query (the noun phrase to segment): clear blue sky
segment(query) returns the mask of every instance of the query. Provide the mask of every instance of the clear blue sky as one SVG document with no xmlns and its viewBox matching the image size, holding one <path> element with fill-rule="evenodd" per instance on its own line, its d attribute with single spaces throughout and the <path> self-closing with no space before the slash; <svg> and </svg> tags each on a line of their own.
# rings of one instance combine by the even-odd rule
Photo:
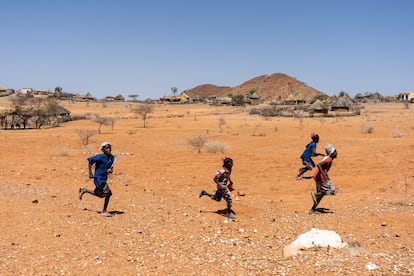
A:
<svg viewBox="0 0 414 276">
<path fill-rule="evenodd" d="M 236 86 L 256 76 L 283 73 L 295 78 L 324 93 L 332 95 L 345 91 L 352 96 L 361 92 L 379 92 L 383 95 L 394 95 L 404 91 L 414 91 L 414 1 L 407 0 L 224 0 L 52 0 L 0 0 L 1 21 L 0 26 L 0 86 L 17 89 L 30 87 L 45 90 L 61 86 L 65 92 L 84 94 L 88 92 L 99 99 L 108 96 L 138 94 L 140 99 L 155 98 L 171 93 L 171 88 L 176 87 L 179 93 L 205 83 L 223 86 Z"/>
</svg>

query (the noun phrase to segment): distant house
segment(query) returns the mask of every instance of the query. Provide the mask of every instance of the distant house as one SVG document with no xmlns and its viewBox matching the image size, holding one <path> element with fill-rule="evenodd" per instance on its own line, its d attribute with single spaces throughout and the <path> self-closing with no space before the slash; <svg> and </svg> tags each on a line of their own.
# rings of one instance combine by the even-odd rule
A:
<svg viewBox="0 0 414 276">
<path fill-rule="evenodd" d="M 13 94 L 15 92 L 11 89 L 5 89 L 4 87 L 0 86 L 0 97 L 8 96 Z"/>
<path fill-rule="evenodd" d="M 371 103 L 380 102 L 382 101 L 384 97 L 377 92 L 375 93 L 370 93 L 358 94 L 355 96 L 355 100 L 358 102 L 367 103 Z"/>
<path fill-rule="evenodd" d="M 76 101 L 80 101 L 84 102 L 89 101 L 94 101 L 97 99 L 93 97 L 90 92 L 89 92 L 84 95 L 78 94 L 77 94 L 72 98 Z"/>
<path fill-rule="evenodd" d="M 28 95 L 32 94 L 34 90 L 32 89 L 34 88 L 23 88 L 19 90 L 18 93 L 22 94 L 26 94 Z"/>
<path fill-rule="evenodd" d="M 56 114 L 60 122 L 66 122 L 71 120 L 70 113 L 70 111 L 63 107 L 59 105 L 56 110 Z"/>
<path fill-rule="evenodd" d="M 307 109 L 308 111 L 316 113 L 324 113 L 324 114 L 328 113 L 328 105 L 319 100 L 317 100 L 311 104 Z"/>
<path fill-rule="evenodd" d="M 116 101 L 125 101 L 125 98 L 120 94 L 114 97 L 115 102 Z"/>
<path fill-rule="evenodd" d="M 408 102 L 414 102 L 414 92 L 401 92 L 403 93 L 399 93 L 397 98 L 399 99 L 397 100 Z"/>
<path fill-rule="evenodd" d="M 290 105 L 295 105 L 302 104 L 306 103 L 306 100 L 301 97 L 297 97 L 296 95 L 296 97 L 291 94 L 284 100 L 285 104 Z"/>
<path fill-rule="evenodd" d="M 190 101 L 191 99 L 187 94 L 183 93 L 179 95 L 167 96 L 161 97 L 160 100 L 163 101 L 177 103 L 186 103 Z"/>
<path fill-rule="evenodd" d="M 343 96 L 341 97 L 335 97 L 331 98 L 331 110 L 334 111 L 350 111 L 351 108 L 354 104 L 353 100 L 349 97 L 347 96 Z"/>
<path fill-rule="evenodd" d="M 36 95 L 53 95 L 53 93 L 51 91 L 47 90 L 33 90 L 33 94 Z"/>
</svg>

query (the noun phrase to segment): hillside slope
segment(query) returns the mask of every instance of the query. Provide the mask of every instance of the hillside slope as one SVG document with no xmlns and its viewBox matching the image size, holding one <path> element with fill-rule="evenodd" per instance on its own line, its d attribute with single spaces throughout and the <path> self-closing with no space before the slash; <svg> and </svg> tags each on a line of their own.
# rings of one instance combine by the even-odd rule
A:
<svg viewBox="0 0 414 276">
<path fill-rule="evenodd" d="M 210 84 L 201 85 L 187 91 L 186 94 L 192 98 L 201 97 L 205 98 L 212 95 L 219 96 L 235 95 L 240 94 L 245 95 L 254 89 L 260 96 L 261 100 L 283 100 L 292 95 L 296 99 L 305 100 L 309 101 L 316 97 L 327 95 L 285 74 L 280 73 L 276 73 L 271 75 L 264 75 L 253 78 L 235 87 L 229 87 L 217 86 Z"/>
</svg>

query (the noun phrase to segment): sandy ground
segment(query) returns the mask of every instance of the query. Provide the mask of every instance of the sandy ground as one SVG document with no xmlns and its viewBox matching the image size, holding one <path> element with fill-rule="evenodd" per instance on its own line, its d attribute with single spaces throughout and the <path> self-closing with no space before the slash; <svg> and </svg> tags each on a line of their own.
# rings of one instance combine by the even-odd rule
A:
<svg viewBox="0 0 414 276">
<path fill-rule="evenodd" d="M 158 105 L 150 115 L 147 128 L 143 128 L 143 120 L 129 111 L 130 103 L 68 103 L 64 104 L 75 115 L 99 115 L 117 118 L 114 128 L 103 126 L 100 134 L 93 135 L 87 148 L 83 147 L 78 133 L 80 129 L 98 130 L 98 125 L 92 120 L 71 121 L 56 128 L 36 130 L 1 130 L 0 210 L 1 214 L 0 275 L 297 275 L 414 275 L 414 107 L 407 108 L 400 104 L 367 104 L 359 117 L 293 119 L 276 117 L 268 119 L 248 114 L 248 108 L 199 105 Z M 314 130 L 321 136 L 318 151 L 322 152 L 325 144 L 332 143 L 339 151 L 329 175 L 339 188 L 338 195 L 324 198 L 320 205 L 328 213 L 317 215 L 308 215 L 312 201 L 309 193 L 315 189 L 312 179 L 296 181 L 295 176 L 301 164 L 299 156 L 310 139 L 309 135 Z M 102 208 L 103 200 L 87 195 L 80 201 L 77 192 L 80 186 L 93 188 L 93 182 L 88 179 L 86 158 L 99 152 L 99 145 L 104 141 L 111 141 L 117 158 L 116 170 L 109 180 L 113 193 L 109 207 L 114 216 L 107 219 L 98 213 Z M 216 211 L 225 208 L 225 203 L 197 197 L 201 188 L 213 192 L 215 188 L 212 178 L 221 165 L 224 155 L 234 158 L 233 178 L 236 190 L 232 193 L 237 220 L 227 220 Z M 282 255 L 283 247 L 313 228 L 335 231 L 356 250 L 341 250 L 329 248 L 314 248 L 301 251 L 296 257 L 286 258 Z M 208 144 L 199 153 L 186 141 L 196 135 L 204 135 Z M 210 152 L 223 147 L 225 152 Z M 370 126 L 374 133 L 363 132 Z"/>
</svg>

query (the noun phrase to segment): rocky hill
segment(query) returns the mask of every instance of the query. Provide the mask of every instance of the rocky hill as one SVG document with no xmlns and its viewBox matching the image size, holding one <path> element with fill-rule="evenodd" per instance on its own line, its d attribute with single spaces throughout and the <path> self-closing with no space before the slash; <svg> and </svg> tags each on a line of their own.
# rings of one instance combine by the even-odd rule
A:
<svg viewBox="0 0 414 276">
<path fill-rule="evenodd" d="M 245 95 L 254 89 L 260 96 L 260 100 L 283 100 L 292 96 L 296 99 L 310 101 L 316 97 L 325 96 L 327 95 L 311 87 L 300 81 L 285 74 L 280 73 L 276 73 L 271 75 L 264 75 L 256 77 L 245 82 L 240 85 L 234 87 L 218 86 L 210 84 L 201 85 L 187 91 L 186 94 L 192 98 L 200 97 L 205 98 L 212 95 L 219 96 L 236 95 L 240 94 Z"/>
</svg>

